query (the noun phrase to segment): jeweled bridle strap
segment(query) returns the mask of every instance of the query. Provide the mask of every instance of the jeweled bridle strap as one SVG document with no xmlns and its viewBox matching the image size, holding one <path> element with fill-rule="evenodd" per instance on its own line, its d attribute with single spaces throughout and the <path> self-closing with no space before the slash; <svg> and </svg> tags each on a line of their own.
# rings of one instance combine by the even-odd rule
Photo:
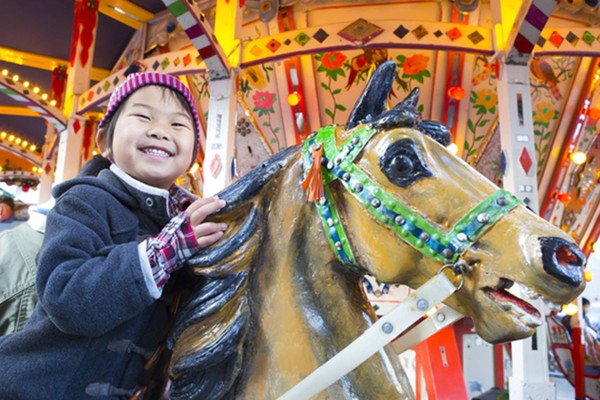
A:
<svg viewBox="0 0 600 400">
<path fill-rule="evenodd" d="M 376 218 L 391 229 L 403 240 L 426 256 L 444 263 L 456 263 L 462 253 L 474 243 L 505 214 L 522 202 L 508 191 L 500 189 L 482 201 L 459 220 L 449 232 L 445 233 L 414 212 L 376 184 L 359 168 L 353 163 L 365 145 L 377 131 L 369 125 L 358 127 L 351 137 L 338 148 L 336 144 L 335 132 L 336 126 L 330 125 L 311 135 L 304 143 L 303 152 L 305 171 L 309 170 L 313 162 L 312 155 L 314 150 L 322 148 L 322 177 L 324 188 L 324 195 L 315 203 L 330 243 L 339 259 L 346 265 L 358 267 L 346 234 L 335 207 L 328 185 L 338 179 L 350 193 Z"/>
</svg>

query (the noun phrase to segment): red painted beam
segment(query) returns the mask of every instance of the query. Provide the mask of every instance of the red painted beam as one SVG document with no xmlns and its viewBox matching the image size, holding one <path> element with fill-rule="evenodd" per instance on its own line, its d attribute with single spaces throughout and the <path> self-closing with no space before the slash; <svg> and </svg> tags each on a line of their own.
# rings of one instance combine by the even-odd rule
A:
<svg viewBox="0 0 600 400">
<path fill-rule="evenodd" d="M 586 400 L 585 389 L 585 383 L 584 346 L 582 342 L 582 332 L 580 327 L 573 326 L 572 329 L 573 354 L 575 389 L 575 400 Z"/>
<path fill-rule="evenodd" d="M 462 77 L 464 66 L 464 52 L 456 52 L 452 51 L 448 53 L 446 65 L 446 81 L 443 96 L 442 122 L 452 133 L 452 141 L 456 144 L 456 134 L 458 118 L 458 111 L 460 101 L 450 97 L 449 92 L 452 87 L 462 87 Z M 461 14 L 454 4 L 452 7 L 451 22 L 454 23 L 468 24 L 468 15 Z"/>
<path fill-rule="evenodd" d="M 297 94 L 297 104 L 290 104 L 293 117 L 296 143 L 302 143 L 310 133 L 310 130 L 307 111 L 301 67 L 300 59 L 299 55 L 283 60 L 284 65 L 289 94 Z M 277 15 L 279 31 L 282 32 L 290 31 L 295 29 L 295 24 L 293 18 L 292 7 L 287 6 L 280 9 Z"/>
<path fill-rule="evenodd" d="M 593 228 L 586 242 L 582 247 L 582 249 L 587 258 L 589 257 L 593 250 L 592 246 L 597 242 L 600 236 L 600 215 L 594 220 Z"/>
<path fill-rule="evenodd" d="M 599 61 L 596 57 L 592 63 L 577 105 L 578 117 L 573 119 L 569 128 L 569 133 L 566 138 L 561 147 L 561 152 L 551 178 L 544 200 L 540 209 L 540 215 L 545 219 L 549 220 L 557 201 L 556 196 L 561 189 L 568 172 L 570 162 L 569 155 L 575 148 L 585 121 L 586 116 L 589 105 L 586 105 L 592 97 L 596 87 L 594 78 L 599 67 Z"/>
</svg>

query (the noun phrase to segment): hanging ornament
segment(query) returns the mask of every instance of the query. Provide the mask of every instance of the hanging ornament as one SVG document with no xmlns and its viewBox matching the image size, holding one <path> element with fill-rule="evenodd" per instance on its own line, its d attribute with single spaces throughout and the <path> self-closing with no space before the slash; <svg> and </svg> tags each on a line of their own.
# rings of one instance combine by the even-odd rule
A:
<svg viewBox="0 0 600 400">
<path fill-rule="evenodd" d="M 567 192 L 563 192 L 556 195 L 557 201 L 558 199 L 561 203 L 565 205 L 570 203 L 572 200 L 572 196 L 571 194 Z"/>
<path fill-rule="evenodd" d="M 62 107 L 64 90 L 66 86 L 67 76 L 67 68 L 65 65 L 61 65 L 53 69 L 50 93 L 49 97 L 57 102 L 55 105 L 58 109 Z"/>
<path fill-rule="evenodd" d="M 596 121 L 599 119 L 600 119 L 600 108 L 597 107 L 593 107 L 588 110 L 588 117 L 593 120 Z"/>
<path fill-rule="evenodd" d="M 83 160 L 87 160 L 91 158 L 93 147 L 93 142 L 94 134 L 93 136 L 94 129 L 96 125 L 95 117 L 90 117 L 85 120 L 84 127 L 82 147 L 81 151 L 81 155 Z"/>
<path fill-rule="evenodd" d="M 94 39 L 94 34 L 97 22 L 98 0 L 76 0 L 74 8 L 74 24 L 72 41 L 71 46 L 70 61 L 70 65 L 73 66 L 76 58 L 78 44 L 81 44 L 81 49 L 79 54 L 79 58 L 82 66 L 85 67 L 88 61 L 90 52 L 90 48 Z"/>
<path fill-rule="evenodd" d="M 466 94 L 464 89 L 460 86 L 453 86 L 449 88 L 448 92 L 448 96 L 453 99 L 457 101 L 459 101 L 463 99 L 465 95 Z"/>
</svg>

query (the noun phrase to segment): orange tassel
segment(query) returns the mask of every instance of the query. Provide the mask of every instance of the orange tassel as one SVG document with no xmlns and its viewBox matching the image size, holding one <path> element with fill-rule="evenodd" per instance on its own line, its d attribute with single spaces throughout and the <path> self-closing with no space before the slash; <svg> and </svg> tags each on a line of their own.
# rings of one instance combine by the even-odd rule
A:
<svg viewBox="0 0 600 400">
<path fill-rule="evenodd" d="M 311 151 L 313 159 L 313 162 L 302 184 L 302 188 L 307 194 L 307 201 L 309 202 L 318 201 L 324 194 L 323 180 L 321 167 L 322 161 L 322 154 L 323 150 L 322 146 L 318 146 L 318 149 L 312 149 Z"/>
</svg>

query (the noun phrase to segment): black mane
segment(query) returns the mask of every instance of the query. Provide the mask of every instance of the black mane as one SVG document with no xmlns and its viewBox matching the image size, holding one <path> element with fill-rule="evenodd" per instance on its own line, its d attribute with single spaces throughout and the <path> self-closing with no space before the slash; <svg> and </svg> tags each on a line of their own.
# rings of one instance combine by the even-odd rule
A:
<svg viewBox="0 0 600 400">
<path fill-rule="evenodd" d="M 245 349 L 249 340 L 247 333 L 251 324 L 251 312 L 248 300 L 248 279 L 255 255 L 246 253 L 242 261 L 236 260 L 235 252 L 242 248 L 250 248 L 249 242 L 261 240 L 262 232 L 261 222 L 267 219 L 262 208 L 264 204 L 254 204 L 253 200 L 289 162 L 299 150 L 301 146 L 292 146 L 276 154 L 217 195 L 228 203 L 217 215 L 226 216 L 240 228 L 232 236 L 222 243 L 202 250 L 188 260 L 188 264 L 201 278 L 201 282 L 178 314 L 174 327 L 168 339 L 168 347 L 173 350 L 176 340 L 186 343 L 176 356 L 171 366 L 172 383 L 171 398 L 175 400 L 208 399 L 212 400 L 233 398 L 244 359 Z M 352 112 L 345 129 L 351 129 L 362 123 L 369 123 L 380 131 L 404 127 L 417 129 L 444 145 L 449 144 L 451 136 L 447 128 L 437 122 L 423 121 L 417 108 L 419 95 L 418 89 L 413 90 L 406 99 L 390 110 L 386 108 L 386 101 L 392 85 L 396 66 L 394 62 L 386 62 L 372 76 L 364 92 Z M 218 319 L 212 329 L 186 331 L 194 324 L 207 324 L 209 318 Z M 189 338 L 196 332 L 200 337 Z M 195 349 L 187 354 L 189 348 Z M 236 262 L 245 264 L 240 267 Z"/>
<path fill-rule="evenodd" d="M 187 328 L 208 318 L 219 312 L 224 313 L 226 321 L 221 323 L 221 329 L 214 339 L 197 351 L 180 357 L 170 366 L 173 382 L 170 395 L 172 399 L 226 399 L 232 397 L 233 389 L 241 370 L 250 318 L 247 295 L 248 271 L 229 273 L 226 268 L 224 272 L 215 274 L 213 270 L 201 277 L 200 283 L 179 312 L 167 343 L 172 350 L 176 341 L 184 336 Z M 228 203 L 217 215 L 233 213 L 239 208 L 243 207 L 271 181 L 293 155 L 299 150 L 299 145 L 282 150 L 217 195 Z M 263 217 L 263 213 L 255 205 L 251 205 L 249 210 L 243 213 L 243 221 L 235 234 L 223 243 L 201 250 L 188 260 L 187 266 L 202 275 L 203 269 L 221 264 L 252 237 L 259 234 L 259 222 Z"/>
</svg>

